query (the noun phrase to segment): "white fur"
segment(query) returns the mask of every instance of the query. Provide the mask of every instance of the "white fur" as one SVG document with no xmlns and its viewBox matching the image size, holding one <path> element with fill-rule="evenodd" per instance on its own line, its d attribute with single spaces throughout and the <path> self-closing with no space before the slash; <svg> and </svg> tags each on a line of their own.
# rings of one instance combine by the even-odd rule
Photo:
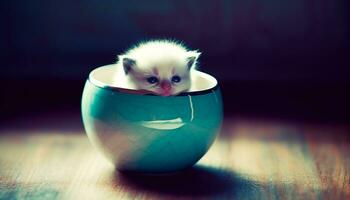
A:
<svg viewBox="0 0 350 200">
<path fill-rule="evenodd" d="M 197 58 L 199 57 L 200 53 L 196 51 L 189 51 L 184 46 L 174 42 L 166 40 L 155 40 L 142 43 L 129 50 L 124 54 L 118 56 L 117 66 L 117 74 L 115 79 L 116 85 L 123 85 L 133 89 L 143 89 L 157 94 L 161 93 L 160 88 L 155 85 L 149 85 L 141 77 L 154 76 L 154 69 L 156 68 L 158 72 L 157 77 L 161 80 L 170 80 L 173 75 L 173 71 L 182 78 L 180 83 L 172 83 L 172 90 L 171 95 L 175 95 L 190 88 L 191 84 L 191 70 L 195 70 L 197 66 Z M 123 66 L 123 58 L 128 58 L 136 61 L 136 66 L 131 73 L 125 74 Z M 187 65 L 189 57 L 194 57 L 195 61 L 189 71 Z"/>
</svg>

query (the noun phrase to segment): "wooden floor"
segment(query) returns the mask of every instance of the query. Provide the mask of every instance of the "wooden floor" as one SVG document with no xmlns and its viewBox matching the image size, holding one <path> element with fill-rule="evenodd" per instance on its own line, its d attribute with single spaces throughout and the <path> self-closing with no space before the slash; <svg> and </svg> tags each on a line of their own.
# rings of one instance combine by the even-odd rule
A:
<svg viewBox="0 0 350 200">
<path fill-rule="evenodd" d="M 90 144 L 82 129 L 64 127 L 65 122 L 61 115 L 60 120 L 52 120 L 38 119 L 20 124 L 13 123 L 3 127 L 0 133 L 0 199 L 176 199 L 308 199 L 350 199 L 350 134 L 349 127 L 342 125 L 330 125 L 311 123 L 300 123 L 261 119 L 233 118 L 226 118 L 222 132 L 208 153 L 192 168 L 178 173 L 161 176 L 151 176 L 131 174 L 122 174 L 115 170 Z M 80 119 L 75 119 L 74 123 L 68 117 L 67 124 L 80 123 Z"/>
</svg>

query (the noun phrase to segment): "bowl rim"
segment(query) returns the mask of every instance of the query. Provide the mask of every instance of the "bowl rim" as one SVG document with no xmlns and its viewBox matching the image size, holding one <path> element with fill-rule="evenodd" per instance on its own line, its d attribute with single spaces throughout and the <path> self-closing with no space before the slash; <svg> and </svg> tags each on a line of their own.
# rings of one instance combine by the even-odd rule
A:
<svg viewBox="0 0 350 200">
<path fill-rule="evenodd" d="M 91 83 L 93 85 L 99 88 L 123 93 L 134 94 L 143 95 L 156 96 L 160 96 L 158 95 L 145 90 L 138 90 L 125 88 L 114 86 L 96 79 L 97 78 L 94 78 L 93 74 L 104 68 L 114 67 L 114 64 L 110 64 L 108 65 L 104 65 L 96 68 L 92 70 L 89 74 L 87 81 Z M 217 79 L 211 75 L 208 74 L 200 71 L 196 70 L 196 73 L 200 76 L 213 82 L 213 86 L 207 88 L 203 90 L 189 91 L 180 93 L 180 94 L 172 96 L 166 96 L 168 97 L 185 96 L 192 95 L 190 96 L 197 95 L 198 95 L 210 93 L 219 88 Z"/>
</svg>

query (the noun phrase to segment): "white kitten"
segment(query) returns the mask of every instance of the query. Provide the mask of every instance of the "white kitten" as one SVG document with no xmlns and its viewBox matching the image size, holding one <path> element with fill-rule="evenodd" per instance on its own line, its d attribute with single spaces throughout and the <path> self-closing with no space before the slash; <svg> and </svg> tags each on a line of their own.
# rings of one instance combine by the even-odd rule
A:
<svg viewBox="0 0 350 200">
<path fill-rule="evenodd" d="M 191 71 L 195 70 L 198 58 L 200 53 L 196 51 L 189 51 L 182 45 L 172 41 L 166 40 L 155 40 L 142 43 L 129 50 L 124 54 L 118 56 L 118 60 L 116 64 L 118 68 L 115 80 L 116 84 L 120 81 L 126 81 L 128 86 L 140 90 L 145 90 L 155 94 L 165 96 L 176 95 L 182 92 L 189 90 L 191 86 Z"/>
</svg>

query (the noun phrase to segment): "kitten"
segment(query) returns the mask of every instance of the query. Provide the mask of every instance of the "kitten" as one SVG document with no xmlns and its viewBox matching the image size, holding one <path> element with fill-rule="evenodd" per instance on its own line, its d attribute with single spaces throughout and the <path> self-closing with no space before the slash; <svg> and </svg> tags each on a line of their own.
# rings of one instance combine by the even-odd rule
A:
<svg viewBox="0 0 350 200">
<path fill-rule="evenodd" d="M 118 68 L 115 80 L 116 82 L 121 81 L 126 81 L 129 86 L 139 90 L 145 90 L 158 95 L 165 96 L 177 95 L 178 94 L 189 90 L 191 86 L 191 71 L 196 69 L 197 61 L 200 53 L 196 51 L 189 51 L 182 45 L 173 41 L 165 40 L 155 40 L 142 43 L 132 48 L 122 55 L 118 55 L 118 60 L 116 64 Z"/>
</svg>

